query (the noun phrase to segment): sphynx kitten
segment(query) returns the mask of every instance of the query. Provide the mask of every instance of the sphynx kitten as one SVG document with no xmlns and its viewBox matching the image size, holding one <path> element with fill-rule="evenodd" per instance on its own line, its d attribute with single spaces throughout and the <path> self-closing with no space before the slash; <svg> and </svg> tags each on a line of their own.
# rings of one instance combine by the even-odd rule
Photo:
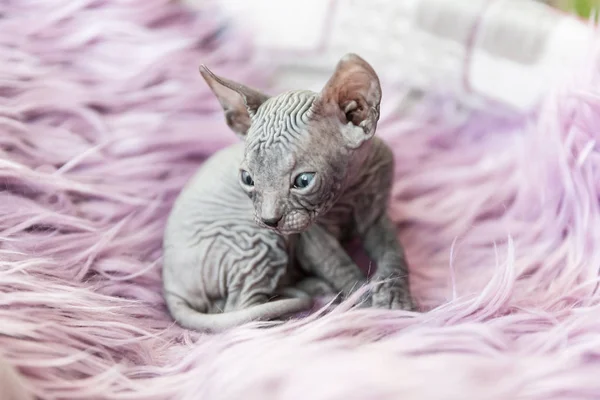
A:
<svg viewBox="0 0 600 400">
<path fill-rule="evenodd" d="M 203 65 L 199 70 L 220 102 L 228 125 L 244 141 L 219 151 L 206 161 L 180 194 L 169 217 L 164 237 L 164 293 L 169 312 L 181 326 L 214 333 L 249 321 L 275 319 L 311 308 L 314 296 L 340 293 L 346 297 L 367 281 L 366 277 L 341 246 L 344 242 L 358 236 L 367 254 L 378 265 L 373 279 L 382 280 L 365 301 L 373 307 L 414 310 L 415 306 L 410 295 L 406 262 L 392 222 L 386 213 L 394 167 L 393 154 L 387 145 L 374 135 L 379 116 L 381 93 L 379 79 L 371 66 L 356 54 L 348 54 L 339 61 L 334 73 L 320 93 L 302 90 L 286 92 L 272 97 L 214 74 Z"/>
</svg>

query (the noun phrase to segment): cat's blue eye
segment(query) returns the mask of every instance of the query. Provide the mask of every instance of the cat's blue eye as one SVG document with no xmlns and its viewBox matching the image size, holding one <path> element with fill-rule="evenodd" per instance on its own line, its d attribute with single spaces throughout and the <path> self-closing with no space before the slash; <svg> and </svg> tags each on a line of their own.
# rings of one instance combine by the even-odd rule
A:
<svg viewBox="0 0 600 400">
<path fill-rule="evenodd" d="M 313 179 L 314 179 L 315 173 L 300 173 L 294 180 L 293 184 L 294 188 L 302 189 L 307 187 L 312 183 Z"/>
<path fill-rule="evenodd" d="M 241 179 L 244 184 L 248 186 L 254 186 L 254 182 L 251 176 L 247 171 L 243 170 L 241 172 Z"/>
</svg>

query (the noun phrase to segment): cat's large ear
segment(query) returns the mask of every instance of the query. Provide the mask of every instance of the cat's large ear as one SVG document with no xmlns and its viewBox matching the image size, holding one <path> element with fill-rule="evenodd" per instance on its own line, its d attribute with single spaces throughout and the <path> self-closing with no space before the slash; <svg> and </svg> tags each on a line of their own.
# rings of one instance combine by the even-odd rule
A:
<svg viewBox="0 0 600 400">
<path fill-rule="evenodd" d="M 218 76 L 213 73 L 205 66 L 201 64 L 200 69 L 200 73 L 209 86 L 223 108 L 227 125 L 238 135 L 243 138 L 250 127 L 251 122 L 251 118 L 256 112 L 260 105 L 267 100 L 269 96 L 258 91 L 227 79 Z"/>
<path fill-rule="evenodd" d="M 355 129 L 344 129 L 350 146 L 357 147 L 374 135 L 379 117 L 379 112 L 382 93 L 378 76 L 372 67 L 361 57 L 352 53 L 348 53 L 338 63 L 332 76 L 321 91 L 319 98 L 316 102 L 316 109 L 319 114 L 328 117 L 338 118 L 342 124 Z"/>
</svg>

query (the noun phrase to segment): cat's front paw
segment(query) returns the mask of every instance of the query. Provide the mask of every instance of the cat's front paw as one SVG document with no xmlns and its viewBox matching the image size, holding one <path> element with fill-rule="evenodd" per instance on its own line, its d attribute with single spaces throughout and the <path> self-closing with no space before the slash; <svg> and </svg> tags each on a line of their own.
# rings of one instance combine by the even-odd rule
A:
<svg viewBox="0 0 600 400">
<path fill-rule="evenodd" d="M 417 311 L 417 307 L 407 287 L 405 287 L 396 280 L 391 280 L 378 283 L 373 289 L 371 295 L 371 307 L 378 308 L 399 310 Z"/>
</svg>

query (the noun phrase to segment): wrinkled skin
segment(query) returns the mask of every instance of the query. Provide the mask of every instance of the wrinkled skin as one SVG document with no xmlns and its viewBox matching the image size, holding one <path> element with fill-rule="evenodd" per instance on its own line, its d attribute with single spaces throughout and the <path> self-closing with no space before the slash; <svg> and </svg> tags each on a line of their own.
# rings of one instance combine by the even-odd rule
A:
<svg viewBox="0 0 600 400">
<path fill-rule="evenodd" d="M 247 185 L 241 178 L 239 183 L 253 201 L 256 223 L 263 227 L 272 229 L 282 234 L 300 233 L 308 229 L 317 218 L 329 210 L 340 196 L 345 183 L 351 159 L 349 151 L 341 145 L 343 138 L 328 119 L 316 115 L 311 107 L 317 97 L 314 93 L 300 91 L 290 92 L 268 100 L 257 112 L 256 123 L 252 124 L 247 135 L 243 160 L 239 169 L 247 172 L 253 180 L 253 185 Z M 260 122 L 281 120 L 277 114 L 285 111 L 289 120 L 295 119 L 297 123 L 293 124 L 278 137 L 268 134 L 275 124 L 266 124 Z M 309 185 L 305 187 L 295 187 L 294 180 L 303 173 L 314 174 Z M 277 226 L 269 226 L 267 222 L 278 220 Z M 299 111 L 293 108 L 299 104 L 304 104 Z M 294 136 L 290 131 L 299 133 Z"/>
<path fill-rule="evenodd" d="M 180 324 L 195 329 L 220 330 L 254 319 L 269 319 L 310 307 L 312 296 L 339 293 L 347 296 L 367 281 L 366 277 L 342 248 L 344 241 L 359 237 L 370 258 L 377 264 L 376 280 L 386 279 L 374 289 L 366 303 L 376 307 L 395 309 L 416 309 L 410 294 L 405 258 L 393 225 L 386 213 L 393 173 L 394 157 L 385 143 L 374 136 L 379 115 L 381 91 L 376 72 L 361 58 L 350 53 L 339 62 L 333 75 L 321 92 L 293 91 L 270 97 L 255 90 L 215 75 L 203 66 L 200 71 L 222 105 L 228 126 L 244 141 L 214 155 L 183 190 L 172 211 L 165 234 L 164 281 L 166 299 L 171 313 Z M 276 296 L 293 298 L 272 301 Z"/>
</svg>

